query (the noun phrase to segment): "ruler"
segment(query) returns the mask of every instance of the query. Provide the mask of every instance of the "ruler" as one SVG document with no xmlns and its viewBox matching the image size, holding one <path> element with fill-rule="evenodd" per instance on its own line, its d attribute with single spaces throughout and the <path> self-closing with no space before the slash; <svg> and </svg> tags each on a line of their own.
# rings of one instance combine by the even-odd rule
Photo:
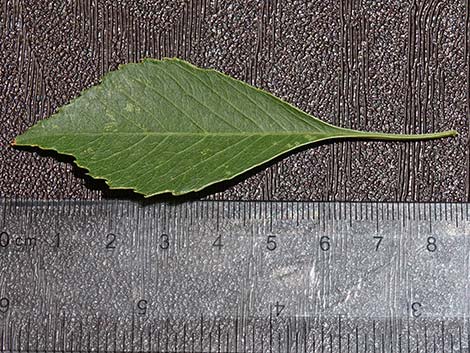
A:
<svg viewBox="0 0 470 353">
<path fill-rule="evenodd" d="M 184 203 L 143 203 L 127 201 L 54 201 L 2 200 L 0 207 L 0 352 L 335 352 L 469 352 L 470 280 L 470 216 L 468 204 L 258 202 L 199 201 Z"/>
</svg>

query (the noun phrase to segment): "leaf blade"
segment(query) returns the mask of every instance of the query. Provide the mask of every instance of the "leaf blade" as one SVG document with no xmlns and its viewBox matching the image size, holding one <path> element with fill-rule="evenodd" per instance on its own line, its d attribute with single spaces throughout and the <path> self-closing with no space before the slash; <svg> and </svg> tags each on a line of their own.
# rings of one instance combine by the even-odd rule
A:
<svg viewBox="0 0 470 353">
<path fill-rule="evenodd" d="M 177 195 L 200 190 L 215 183 L 232 178 L 301 146 L 328 139 L 343 138 L 419 139 L 416 135 L 397 136 L 388 134 L 367 133 L 336 127 L 313 117 L 268 93 L 211 69 L 201 69 L 179 59 L 147 60 L 139 64 L 128 64 L 113 72 L 107 74 L 100 85 L 92 87 L 48 119 L 42 121 L 17 138 L 16 145 L 32 145 L 74 156 L 76 164 L 89 170 L 88 174 L 95 178 L 104 179 L 110 187 L 132 189 L 148 197 L 167 192 Z M 444 136 L 441 134 L 432 134 L 431 138 Z"/>
</svg>

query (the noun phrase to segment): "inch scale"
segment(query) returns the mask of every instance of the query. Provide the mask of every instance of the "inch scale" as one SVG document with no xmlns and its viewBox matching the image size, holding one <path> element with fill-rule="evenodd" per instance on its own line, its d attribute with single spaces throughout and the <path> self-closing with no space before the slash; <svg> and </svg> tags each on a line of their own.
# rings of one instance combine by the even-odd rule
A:
<svg viewBox="0 0 470 353">
<path fill-rule="evenodd" d="M 117 352 L 219 352 L 293 352 L 470 352 L 470 213 L 467 204 L 353 203 L 201 201 L 185 203 L 159 203 L 145 204 L 127 201 L 48 201 L 2 200 L 0 207 L 0 352 Z"/>
</svg>

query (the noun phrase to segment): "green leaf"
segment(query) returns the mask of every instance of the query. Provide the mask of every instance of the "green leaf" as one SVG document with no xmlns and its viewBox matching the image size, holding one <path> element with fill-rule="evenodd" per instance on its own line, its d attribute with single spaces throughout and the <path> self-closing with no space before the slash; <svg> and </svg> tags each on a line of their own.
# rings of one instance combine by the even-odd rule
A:
<svg viewBox="0 0 470 353">
<path fill-rule="evenodd" d="M 12 144 L 35 146 L 74 156 L 78 166 L 88 169 L 90 175 L 95 178 L 104 179 L 112 189 L 133 189 L 147 197 L 168 192 L 177 195 L 200 190 L 212 184 L 235 177 L 278 156 L 301 146 L 328 139 L 351 138 L 393 140 L 412 140 L 434 138 L 457 135 L 455 131 L 420 135 L 398 135 L 362 132 L 336 127 L 315 118 L 266 92 L 214 70 L 198 68 L 187 62 L 177 59 L 152 60 L 147 58 L 141 63 L 126 64 L 104 76 L 102 83 L 87 90 L 51 117 L 38 123 L 16 139 Z"/>
</svg>

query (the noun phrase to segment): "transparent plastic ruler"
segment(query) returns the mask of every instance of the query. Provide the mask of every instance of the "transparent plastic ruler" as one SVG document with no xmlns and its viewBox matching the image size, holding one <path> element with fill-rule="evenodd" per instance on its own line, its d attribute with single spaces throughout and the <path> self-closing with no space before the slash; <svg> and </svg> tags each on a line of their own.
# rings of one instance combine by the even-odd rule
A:
<svg viewBox="0 0 470 353">
<path fill-rule="evenodd" d="M 3 200 L 0 204 L 0 352 L 390 352 L 469 352 L 470 338 L 470 226 L 468 204 L 436 204 L 196 201 L 187 203 L 143 203 L 127 201 L 49 201 Z"/>
</svg>

